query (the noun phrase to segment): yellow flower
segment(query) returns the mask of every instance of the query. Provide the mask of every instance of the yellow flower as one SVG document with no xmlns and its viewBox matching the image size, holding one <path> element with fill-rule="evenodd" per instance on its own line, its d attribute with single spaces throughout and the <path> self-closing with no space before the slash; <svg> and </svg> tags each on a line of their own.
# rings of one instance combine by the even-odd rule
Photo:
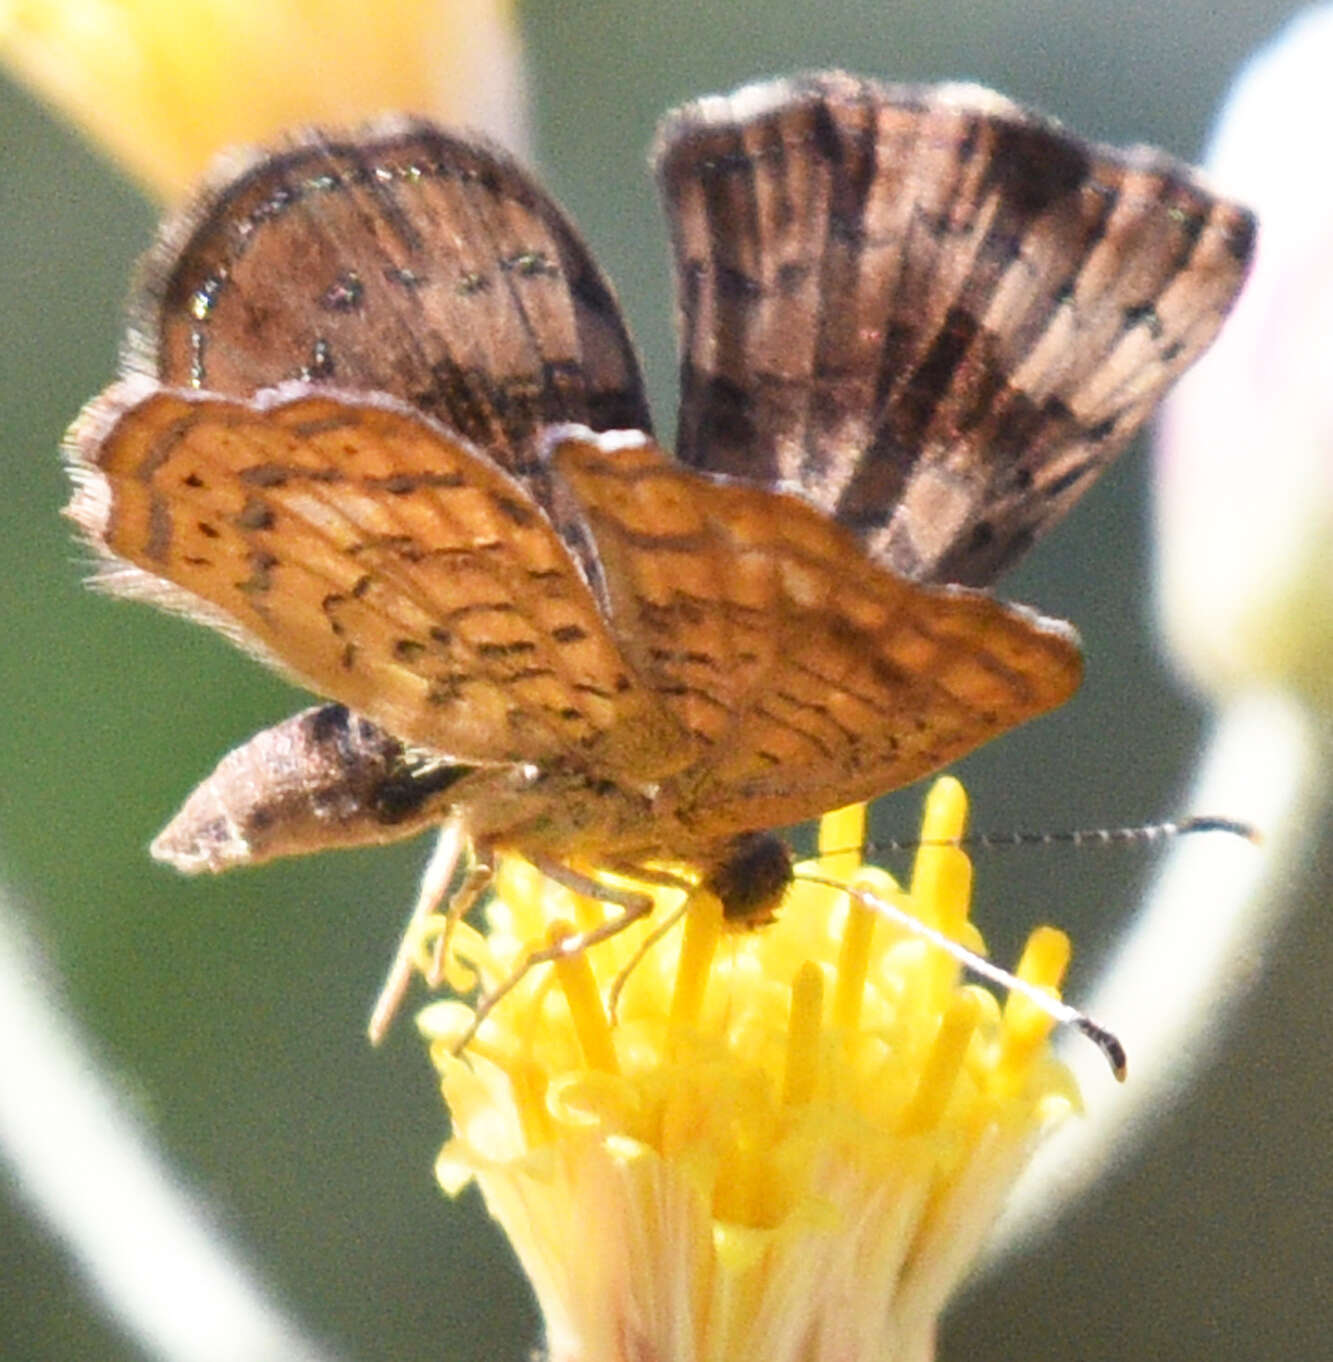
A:
<svg viewBox="0 0 1333 1362">
<path fill-rule="evenodd" d="M 521 61 L 511 4 L 497 0 L 176 0 L 0 0 L 0 55 L 17 75 L 105 145 L 114 157 L 159 197 L 174 198 L 187 188 L 218 150 L 231 144 L 266 141 L 291 125 L 318 122 L 349 123 L 388 109 L 408 110 L 436 116 L 491 133 L 515 146 L 523 140 Z"/>
<path fill-rule="evenodd" d="M 451 1195 L 475 1178 L 533 1282 L 555 1361 L 629 1359 L 891 1359 L 927 1357 L 938 1313 L 977 1253 L 1007 1191 L 1042 1131 L 1079 1101 L 1065 1070 L 1046 1051 L 1049 1019 L 1017 996 L 1001 1007 L 990 993 L 960 981 L 954 961 L 841 892 L 797 879 L 774 923 L 749 932 L 723 932 L 720 903 L 696 893 L 683 922 L 634 963 L 653 921 L 532 971 L 496 1006 L 461 1056 L 453 1052 L 474 1016 L 460 1001 L 434 1002 L 420 1016 L 454 1124 L 436 1173 Z M 463 926 L 455 947 L 489 989 L 507 979 L 536 942 L 596 925 L 604 910 L 511 861 L 503 866 L 486 936 Z M 957 847 L 932 846 L 918 852 L 910 894 L 851 852 L 820 860 L 818 869 L 898 904 L 971 947 L 982 945 L 968 918 L 971 863 Z M 962 831 L 967 801 L 957 781 L 940 780 L 928 799 L 923 838 L 952 839 Z M 1042 928 L 1030 940 L 1019 975 L 1053 990 L 1069 954 L 1062 934 Z M 860 844 L 863 814 L 859 808 L 826 817 L 820 835 L 825 848 Z M 655 889 L 659 916 L 679 906 L 683 892 Z M 614 1023 L 604 1000 L 622 979 Z"/>
</svg>

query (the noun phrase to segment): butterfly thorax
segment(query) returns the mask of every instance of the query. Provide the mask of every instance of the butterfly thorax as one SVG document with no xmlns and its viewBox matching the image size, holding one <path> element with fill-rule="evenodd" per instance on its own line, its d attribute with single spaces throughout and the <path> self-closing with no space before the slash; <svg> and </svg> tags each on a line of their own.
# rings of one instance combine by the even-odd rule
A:
<svg viewBox="0 0 1333 1362">
<path fill-rule="evenodd" d="M 727 922 L 752 927 L 770 921 L 791 881 L 792 863 L 787 845 L 774 833 L 758 829 L 722 836 L 693 825 L 677 802 L 677 791 L 670 786 L 633 789 L 574 770 L 479 771 L 450 792 L 474 842 L 517 853 L 528 858 L 563 864 L 581 861 L 629 874 L 672 865 L 719 897 Z"/>
</svg>

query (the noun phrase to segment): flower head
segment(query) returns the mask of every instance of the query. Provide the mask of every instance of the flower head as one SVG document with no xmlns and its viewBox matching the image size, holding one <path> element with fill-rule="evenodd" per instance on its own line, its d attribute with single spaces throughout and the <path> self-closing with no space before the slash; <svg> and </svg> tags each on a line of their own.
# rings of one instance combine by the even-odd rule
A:
<svg viewBox="0 0 1333 1362">
<path fill-rule="evenodd" d="M 420 1017 L 453 1119 L 454 1135 L 437 1162 L 440 1182 L 452 1194 L 475 1178 L 533 1281 L 556 1362 L 588 1358 L 902 1358 L 927 1356 L 938 1312 L 976 1254 L 1010 1184 L 1043 1129 L 1078 1103 L 1075 1089 L 1044 1046 L 1049 1019 L 1019 997 L 1002 1007 L 990 993 L 959 981 L 954 961 L 839 892 L 800 880 L 800 870 L 775 922 L 750 932 L 725 932 L 720 902 L 695 892 L 679 928 L 641 952 L 652 921 L 526 974 L 495 1009 L 461 1056 L 454 1052 L 473 1015 L 460 1001 L 434 1002 Z M 512 975 L 534 943 L 597 924 L 604 908 L 553 885 L 519 862 L 504 864 L 486 936 L 461 927 L 455 950 L 490 989 Z M 919 851 L 909 892 L 847 851 L 822 859 L 819 870 L 911 910 L 966 945 L 982 946 L 969 920 L 970 862 L 959 848 L 934 845 Z M 1068 957 L 1064 937 L 1045 928 L 1032 936 L 1019 975 L 1053 989 Z M 960 785 L 942 779 L 929 797 L 923 837 L 957 838 L 967 810 Z M 825 848 L 860 844 L 860 809 L 827 816 L 820 837 Z M 657 889 L 657 916 L 678 907 L 684 891 Z M 621 981 L 614 1023 L 603 999 Z"/>
<path fill-rule="evenodd" d="M 1333 57 L 1333 7 L 1319 6 L 1302 14 L 1243 70 L 1220 118 L 1207 163 L 1221 187 L 1252 204 L 1261 225 L 1253 272 L 1217 344 L 1182 381 L 1166 405 L 1158 448 L 1159 600 L 1168 641 L 1193 679 L 1215 698 L 1270 689 L 1285 691 L 1325 715 L 1333 712 L 1333 674 L 1326 663 L 1333 643 L 1333 350 L 1327 341 L 1333 320 L 1333 187 L 1319 169 L 1330 108 L 1326 72 Z"/>
<path fill-rule="evenodd" d="M 368 5 L 359 0 L 260 0 L 8 0 L 0 9 L 0 55 L 18 75 L 106 145 L 116 159 L 159 196 L 175 197 L 192 182 L 221 148 L 236 143 L 266 141 L 293 125 L 315 122 L 352 123 L 381 111 L 398 109 L 437 115 L 493 134 L 513 144 L 523 142 L 520 57 L 510 4 L 503 0 L 394 0 Z"/>
</svg>

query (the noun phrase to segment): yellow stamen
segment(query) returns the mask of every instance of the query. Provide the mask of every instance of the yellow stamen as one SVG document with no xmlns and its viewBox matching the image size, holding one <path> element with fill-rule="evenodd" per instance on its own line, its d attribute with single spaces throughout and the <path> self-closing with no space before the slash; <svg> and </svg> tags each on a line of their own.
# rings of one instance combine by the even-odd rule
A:
<svg viewBox="0 0 1333 1362">
<path fill-rule="evenodd" d="M 963 940 L 971 889 L 971 862 L 960 847 L 940 844 L 955 841 L 965 833 L 967 818 L 967 797 L 961 783 L 949 776 L 936 781 L 927 798 L 921 833 L 922 843 L 916 852 L 910 890 L 918 914 L 925 921 L 955 939 Z"/>
<path fill-rule="evenodd" d="M 854 897 L 849 902 L 839 950 L 832 1014 L 834 1029 L 849 1034 L 857 1028 L 860 1019 L 875 930 L 879 920 L 873 910 Z"/>
<path fill-rule="evenodd" d="M 903 1134 L 921 1133 L 938 1125 L 952 1095 L 971 1040 L 982 1014 L 982 1008 L 974 989 L 961 990 L 950 1002 L 941 1019 L 939 1030 L 922 1065 L 915 1092 L 904 1111 L 900 1129 Z"/>
<path fill-rule="evenodd" d="M 547 1076 L 543 1067 L 528 1058 L 514 1064 L 508 1071 L 516 1109 L 525 1146 L 530 1149 L 544 1146 L 553 1138 L 554 1130 L 546 1106 Z"/>
<path fill-rule="evenodd" d="M 1010 1073 L 1026 1069 L 1035 1053 L 1045 1042 L 1053 1026 L 1053 1019 L 1022 994 L 1011 993 L 1003 1008 L 1003 1068 Z M 1067 934 L 1046 925 L 1035 930 L 1030 934 L 1016 971 L 1019 977 L 1056 997 L 1072 952 Z"/>
<path fill-rule="evenodd" d="M 860 803 L 847 806 L 824 815 L 819 824 L 818 849 L 822 870 L 831 877 L 851 877 L 859 867 L 861 859 L 860 849 L 865 843 L 867 816 L 866 805 Z"/>
<path fill-rule="evenodd" d="M 720 899 L 709 891 L 700 889 L 694 891 L 686 914 L 683 937 L 669 1019 L 669 1030 L 675 1038 L 695 1027 L 700 1015 L 713 961 L 724 920 L 724 910 Z"/>
<path fill-rule="evenodd" d="M 605 904 L 582 894 L 571 892 L 571 902 L 578 931 L 582 933 L 591 931 L 601 925 L 605 917 Z"/>
<path fill-rule="evenodd" d="M 934 782 L 927 794 L 922 819 L 920 836 L 923 843 L 957 840 L 965 832 L 968 810 L 968 797 L 960 781 L 950 776 L 942 776 Z"/>
<path fill-rule="evenodd" d="M 824 975 L 815 962 L 805 961 L 793 980 L 782 1101 L 787 1106 L 803 1105 L 814 1095 L 818 1075 L 824 995 Z"/>
<path fill-rule="evenodd" d="M 556 975 L 565 997 L 584 1059 L 590 1069 L 613 1074 L 620 1072 L 611 1032 L 596 980 L 585 952 L 558 955 L 554 963 Z M 553 947 L 575 932 L 571 924 L 559 921 L 552 924 L 548 933 L 548 943 Z"/>
</svg>

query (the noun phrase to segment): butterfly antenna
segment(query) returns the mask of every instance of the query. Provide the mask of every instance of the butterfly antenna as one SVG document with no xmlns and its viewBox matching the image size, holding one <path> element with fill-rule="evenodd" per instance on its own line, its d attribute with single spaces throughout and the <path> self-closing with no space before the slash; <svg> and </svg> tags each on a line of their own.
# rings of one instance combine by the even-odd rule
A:
<svg viewBox="0 0 1333 1362">
<path fill-rule="evenodd" d="M 1071 1026 L 1091 1040 L 1104 1054 L 1117 1080 L 1123 1082 L 1127 1074 L 1127 1057 L 1123 1045 L 1113 1033 L 1082 1012 L 964 946 L 892 902 L 842 881 L 801 870 L 794 878 L 845 893 L 872 912 L 946 952 L 966 970 L 1010 992 L 1022 995 L 1058 1024 Z"/>
<path fill-rule="evenodd" d="M 955 847 L 967 850 L 997 850 L 1023 846 L 1103 846 L 1154 843 L 1181 836 L 1203 833 L 1221 833 L 1238 837 L 1257 845 L 1263 842 L 1262 834 L 1252 824 L 1226 816 L 1198 815 L 1178 821 L 1166 821 L 1121 827 L 1055 830 L 1042 832 L 1026 830 L 965 834 L 952 838 L 890 838 L 865 842 L 858 846 L 821 851 L 820 858 L 853 852 L 895 853 L 933 847 Z"/>
</svg>

